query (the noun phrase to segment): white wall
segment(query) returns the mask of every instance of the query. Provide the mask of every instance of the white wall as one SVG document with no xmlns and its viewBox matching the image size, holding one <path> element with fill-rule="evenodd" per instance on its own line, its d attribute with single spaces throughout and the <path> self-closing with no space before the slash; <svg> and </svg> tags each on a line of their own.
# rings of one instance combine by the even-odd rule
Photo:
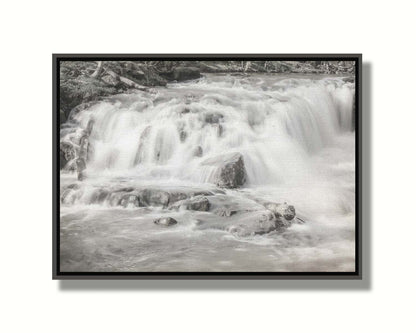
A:
<svg viewBox="0 0 416 333">
<path fill-rule="evenodd" d="M 130 331 L 153 332 L 344 332 L 385 331 L 408 332 L 414 329 L 416 222 L 415 218 L 416 160 L 415 12 L 411 1 L 377 2 L 349 1 L 337 6 L 335 1 L 215 1 L 123 1 L 39 1 L 2 1 L 0 26 L 2 46 L 0 80 L 1 90 L 1 213 L 0 234 L 2 282 L 0 327 L 3 332 L 125 332 Z M 344 53 L 363 53 L 367 76 L 365 118 L 372 121 L 364 127 L 367 141 L 365 153 L 367 192 L 365 230 L 371 222 L 371 237 L 365 237 L 367 250 L 371 248 L 371 258 L 365 262 L 367 269 L 366 280 L 345 282 L 335 281 L 242 281 L 117 282 L 61 283 L 51 280 L 51 124 L 51 56 L 53 52 L 184 53 L 225 52 L 242 53 Z"/>
</svg>

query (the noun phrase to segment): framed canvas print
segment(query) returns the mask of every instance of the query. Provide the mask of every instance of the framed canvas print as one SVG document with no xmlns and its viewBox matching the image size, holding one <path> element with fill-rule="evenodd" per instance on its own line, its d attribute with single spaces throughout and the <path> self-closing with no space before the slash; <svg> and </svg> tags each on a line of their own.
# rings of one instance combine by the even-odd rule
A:
<svg viewBox="0 0 416 333">
<path fill-rule="evenodd" d="M 244 278 L 303 279 L 316 278 L 361 279 L 360 168 L 361 54 L 221 54 L 157 54 L 55 54 L 53 58 L 53 278 L 58 279 Z"/>
</svg>

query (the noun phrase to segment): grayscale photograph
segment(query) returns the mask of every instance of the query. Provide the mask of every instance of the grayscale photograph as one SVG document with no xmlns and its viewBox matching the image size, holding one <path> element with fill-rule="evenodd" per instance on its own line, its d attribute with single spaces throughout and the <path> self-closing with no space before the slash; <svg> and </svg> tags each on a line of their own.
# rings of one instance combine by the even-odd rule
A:
<svg viewBox="0 0 416 333">
<path fill-rule="evenodd" d="M 57 195 L 59 220 L 57 230 L 57 269 L 62 273 L 245 273 L 253 272 L 283 273 L 357 273 L 357 174 L 356 170 L 357 130 L 357 59 L 314 59 L 309 60 L 236 58 L 224 59 L 150 58 L 149 59 L 60 59 L 57 68 Z"/>
</svg>

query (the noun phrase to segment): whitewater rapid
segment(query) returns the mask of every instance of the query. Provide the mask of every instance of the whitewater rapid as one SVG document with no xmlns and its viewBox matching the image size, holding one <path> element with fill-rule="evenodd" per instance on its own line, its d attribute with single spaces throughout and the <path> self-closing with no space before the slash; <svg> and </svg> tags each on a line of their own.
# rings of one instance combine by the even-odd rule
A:
<svg viewBox="0 0 416 333">
<path fill-rule="evenodd" d="M 114 96 L 70 116 L 71 120 L 61 131 L 62 140 L 76 141 L 82 131 L 93 121 L 84 182 L 78 182 L 74 173 L 68 170 L 61 171 L 61 189 L 76 182 L 80 189 L 61 204 L 61 270 L 66 271 L 304 271 L 353 271 L 355 259 L 355 136 L 353 120 L 355 85 L 343 77 L 279 75 L 205 75 L 201 80 L 175 84 L 149 92 L 139 92 Z M 307 223 L 296 224 L 282 232 L 241 237 L 216 227 L 218 218 L 207 212 L 169 211 L 162 207 L 149 208 L 137 207 L 127 208 L 112 206 L 110 201 L 97 202 L 97 189 L 121 186 L 170 188 L 216 191 L 213 177 L 216 169 L 203 162 L 229 153 L 239 153 L 243 156 L 247 175 L 247 182 L 238 190 L 222 189 L 218 196 L 228 196 L 241 205 L 247 205 L 252 198 L 280 202 L 287 202 L 296 207 L 297 214 Z M 180 222 L 173 228 L 161 229 L 150 222 L 163 215 L 172 216 Z"/>
</svg>

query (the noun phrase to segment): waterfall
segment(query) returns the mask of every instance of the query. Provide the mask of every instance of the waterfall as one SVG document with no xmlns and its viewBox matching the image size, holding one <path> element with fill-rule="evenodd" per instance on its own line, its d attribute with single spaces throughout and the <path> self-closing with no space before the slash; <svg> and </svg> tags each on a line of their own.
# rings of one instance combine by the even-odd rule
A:
<svg viewBox="0 0 416 333">
<path fill-rule="evenodd" d="M 89 139 L 94 151 L 87 164 L 87 171 L 91 176 L 104 172 L 117 174 L 128 173 L 139 178 L 170 179 L 200 183 L 209 182 L 209 173 L 203 165 L 203 160 L 229 152 L 238 152 L 243 155 L 246 165 L 249 185 L 277 184 L 309 172 L 308 161 L 309 157 L 332 142 L 336 136 L 352 128 L 352 106 L 355 86 L 338 78 L 314 80 L 310 79 L 282 79 L 271 85 L 266 84 L 270 77 L 248 79 L 224 75 L 222 82 L 208 78 L 185 84 L 173 84 L 160 90 L 155 94 L 140 92 L 136 94 L 122 95 L 97 104 L 75 116 L 81 127 L 86 128 L 91 119 L 95 122 Z"/>
</svg>

